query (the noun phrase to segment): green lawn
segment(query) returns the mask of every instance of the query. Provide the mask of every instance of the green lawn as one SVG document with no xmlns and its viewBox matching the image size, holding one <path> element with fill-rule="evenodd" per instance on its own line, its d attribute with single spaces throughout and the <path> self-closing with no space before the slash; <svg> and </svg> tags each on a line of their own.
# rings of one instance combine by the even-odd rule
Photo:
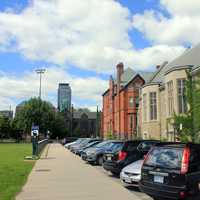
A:
<svg viewBox="0 0 200 200">
<path fill-rule="evenodd" d="M 24 161 L 24 157 L 28 155 L 31 155 L 31 145 L 29 144 L 0 144 L 0 200 L 13 200 L 16 194 L 20 191 L 22 187 L 25 183 L 30 172 L 34 164 L 34 162 L 28 162 Z"/>
</svg>

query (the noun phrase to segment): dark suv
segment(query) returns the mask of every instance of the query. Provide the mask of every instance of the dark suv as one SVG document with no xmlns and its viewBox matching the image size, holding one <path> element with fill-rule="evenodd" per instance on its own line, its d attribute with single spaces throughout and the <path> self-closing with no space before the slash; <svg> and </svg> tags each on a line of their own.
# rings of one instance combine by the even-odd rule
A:
<svg viewBox="0 0 200 200">
<path fill-rule="evenodd" d="M 104 169 L 108 171 L 109 171 L 115 175 L 119 175 L 122 169 L 126 166 L 133 162 L 138 160 L 144 157 L 145 154 L 147 154 L 151 147 L 157 143 L 158 143 L 158 141 L 150 140 L 137 140 L 133 141 L 126 141 L 123 146 L 121 151 L 112 153 L 114 154 L 108 153 L 104 154 L 104 158 L 105 162 L 103 164 Z"/>
<path fill-rule="evenodd" d="M 186 199 L 186 197 L 196 195 L 199 193 L 200 187 L 200 145 L 196 144 L 170 143 L 163 143 L 155 146 L 148 154 L 144 161 L 142 169 L 142 176 L 140 184 L 140 189 L 144 192 L 151 196 L 155 199 Z"/>
</svg>

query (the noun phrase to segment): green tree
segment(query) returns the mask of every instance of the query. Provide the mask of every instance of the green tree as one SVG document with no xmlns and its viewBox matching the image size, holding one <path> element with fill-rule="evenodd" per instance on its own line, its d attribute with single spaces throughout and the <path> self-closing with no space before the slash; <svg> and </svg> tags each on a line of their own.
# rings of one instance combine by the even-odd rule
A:
<svg viewBox="0 0 200 200">
<path fill-rule="evenodd" d="M 49 131 L 51 132 L 51 138 L 55 139 L 55 138 L 59 137 L 57 138 L 63 138 L 67 136 L 68 136 L 69 133 L 68 126 L 65 116 L 63 113 L 58 112 L 56 113 L 55 114 L 54 119 L 49 127 Z"/>
<path fill-rule="evenodd" d="M 27 101 L 16 115 L 14 123 L 15 128 L 21 130 L 23 130 L 24 133 L 29 134 L 30 134 L 31 128 L 33 124 L 35 125 L 39 125 L 40 129 L 40 133 L 46 134 L 48 130 L 54 138 L 55 135 L 56 137 L 60 137 L 60 138 L 64 136 L 64 134 L 67 134 L 67 130 L 66 121 L 64 117 L 61 113 L 57 113 L 54 108 L 52 104 L 46 101 L 43 101 L 39 98 L 31 98 L 31 99 Z"/>
<path fill-rule="evenodd" d="M 11 127 L 11 122 L 9 118 L 2 116 L 0 116 L 0 138 L 8 138 L 10 137 Z"/>
</svg>

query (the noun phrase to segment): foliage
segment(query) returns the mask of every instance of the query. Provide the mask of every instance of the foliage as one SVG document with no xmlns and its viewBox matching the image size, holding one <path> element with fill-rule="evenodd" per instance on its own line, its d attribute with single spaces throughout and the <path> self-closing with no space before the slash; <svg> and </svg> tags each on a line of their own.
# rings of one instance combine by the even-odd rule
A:
<svg viewBox="0 0 200 200">
<path fill-rule="evenodd" d="M 117 139 L 116 135 L 115 135 L 110 131 L 109 131 L 106 136 L 106 139 L 111 140 Z"/>
<path fill-rule="evenodd" d="M 0 116 L 0 138 L 8 138 L 6 137 L 10 134 L 11 128 L 11 122 L 9 118 L 2 116 Z"/>
<path fill-rule="evenodd" d="M 69 132 L 69 128 L 68 127 L 67 122 L 64 115 L 62 114 L 64 113 L 60 113 L 59 112 L 55 113 L 54 119 L 51 124 L 50 123 L 49 129 L 51 133 L 51 138 L 53 138 L 54 139 L 58 137 L 59 138 L 63 138 L 67 136 Z"/>
<path fill-rule="evenodd" d="M 184 114 L 174 114 L 173 121 L 174 121 L 174 125 L 176 128 L 177 133 L 179 133 L 180 139 L 183 142 L 189 142 L 187 141 L 197 142 L 198 137 L 200 130 L 200 121 L 199 123 L 200 115 L 200 84 L 199 80 L 197 80 L 193 79 L 191 74 L 190 71 L 186 71 L 187 75 L 186 88 L 186 97 L 188 105 L 188 111 Z M 180 128 L 180 124 L 182 124 L 183 129 L 181 131 Z"/>
<path fill-rule="evenodd" d="M 27 177 L 31 170 L 34 164 L 34 162 L 24 162 L 23 158 L 28 155 L 31 155 L 31 145 L 29 144 L 0 144 L 0 164 L 1 162 L 0 169 L 0 199 L 3 200 L 14 200 L 15 195 L 20 191 L 22 187 L 25 183 L 27 179 Z"/>
<path fill-rule="evenodd" d="M 15 129 L 23 130 L 24 133 L 26 133 L 30 134 L 31 128 L 33 124 L 35 125 L 39 125 L 40 129 L 40 133 L 46 134 L 48 130 L 51 134 L 51 137 L 55 138 L 57 137 L 62 138 L 67 135 L 67 122 L 66 122 L 64 114 L 56 112 L 55 109 L 52 104 L 46 101 L 43 101 L 39 98 L 31 98 L 31 99 L 27 101 L 16 115 L 13 124 L 15 127 Z"/>
</svg>

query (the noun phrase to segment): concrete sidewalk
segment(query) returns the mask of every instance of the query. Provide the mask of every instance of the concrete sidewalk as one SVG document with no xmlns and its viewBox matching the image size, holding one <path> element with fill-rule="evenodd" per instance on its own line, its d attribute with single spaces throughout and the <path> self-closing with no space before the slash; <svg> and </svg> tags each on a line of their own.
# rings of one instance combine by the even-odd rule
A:
<svg viewBox="0 0 200 200">
<path fill-rule="evenodd" d="M 30 175 L 27 183 L 24 187 L 22 191 L 16 198 L 16 200 L 100 200 L 104 199 L 115 200 L 119 200 L 123 199 L 130 200 L 139 200 L 139 198 L 134 195 L 124 188 L 119 184 L 115 182 L 108 177 L 103 174 L 90 165 L 86 164 L 59 144 L 50 144 L 49 146 L 48 155 L 45 151 L 43 154 L 43 159 L 38 160 Z"/>
</svg>

